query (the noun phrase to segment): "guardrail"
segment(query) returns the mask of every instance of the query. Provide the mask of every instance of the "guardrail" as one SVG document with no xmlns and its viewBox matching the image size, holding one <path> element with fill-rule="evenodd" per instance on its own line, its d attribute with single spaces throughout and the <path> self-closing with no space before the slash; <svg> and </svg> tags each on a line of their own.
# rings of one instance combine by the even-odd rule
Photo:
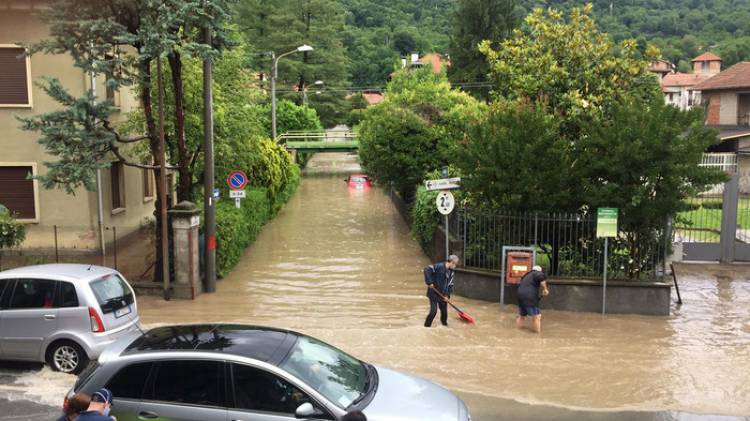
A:
<svg viewBox="0 0 750 421">
<path fill-rule="evenodd" d="M 328 142 L 340 141 L 355 140 L 357 137 L 357 133 L 353 131 L 303 132 L 305 131 L 291 131 L 279 135 L 276 139 L 276 143 L 284 143 L 287 141 L 330 141 Z"/>
</svg>

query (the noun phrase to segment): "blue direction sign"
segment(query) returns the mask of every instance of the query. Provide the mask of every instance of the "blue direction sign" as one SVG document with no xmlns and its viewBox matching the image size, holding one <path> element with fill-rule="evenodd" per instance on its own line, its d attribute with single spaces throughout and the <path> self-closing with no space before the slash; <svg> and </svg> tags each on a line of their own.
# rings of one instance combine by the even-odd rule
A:
<svg viewBox="0 0 750 421">
<path fill-rule="evenodd" d="M 231 171 L 227 177 L 227 181 L 228 185 L 231 190 L 241 190 L 245 188 L 248 182 L 248 177 L 243 171 L 239 170 Z"/>
</svg>

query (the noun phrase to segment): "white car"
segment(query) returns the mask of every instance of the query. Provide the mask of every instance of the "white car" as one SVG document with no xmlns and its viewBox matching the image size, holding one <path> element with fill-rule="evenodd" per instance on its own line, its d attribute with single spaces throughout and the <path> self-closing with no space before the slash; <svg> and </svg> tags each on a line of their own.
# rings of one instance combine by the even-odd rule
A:
<svg viewBox="0 0 750 421">
<path fill-rule="evenodd" d="M 53 370 L 76 374 L 86 367 L 89 360 L 98 358 L 104 348 L 126 334 L 139 329 L 139 321 L 135 293 L 120 273 L 110 268 L 79 264 L 52 264 L 23 267 L 0 272 L 0 360 L 13 360 L 47 362 Z"/>
</svg>

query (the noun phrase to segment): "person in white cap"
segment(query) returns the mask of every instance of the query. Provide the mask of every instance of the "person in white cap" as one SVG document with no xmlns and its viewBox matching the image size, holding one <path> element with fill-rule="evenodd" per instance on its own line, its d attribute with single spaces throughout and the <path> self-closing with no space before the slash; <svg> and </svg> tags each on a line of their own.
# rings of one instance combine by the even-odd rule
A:
<svg viewBox="0 0 750 421">
<path fill-rule="evenodd" d="M 549 291 L 546 280 L 546 277 L 542 270 L 541 266 L 535 265 L 532 270 L 524 275 L 520 281 L 518 288 L 518 299 L 519 313 L 516 320 L 517 327 L 521 330 L 524 326 L 525 317 L 531 317 L 532 321 L 532 332 L 541 333 L 541 312 L 539 306 L 540 299 L 545 296 L 549 295 Z"/>
<path fill-rule="evenodd" d="M 460 259 L 455 255 L 451 255 L 443 262 L 439 262 L 425 267 L 423 271 L 425 283 L 427 286 L 427 294 L 430 304 L 430 309 L 424 324 L 425 327 L 431 327 L 438 310 L 440 310 L 440 319 L 443 326 L 448 326 L 448 320 L 447 301 L 453 293 L 454 283 L 453 285 L 454 270 Z"/>
<path fill-rule="evenodd" d="M 89 406 L 87 410 L 79 414 L 79 416 L 73 421 L 116 421 L 115 417 L 109 415 L 113 402 L 113 394 L 109 389 L 101 388 L 92 394 Z"/>
</svg>

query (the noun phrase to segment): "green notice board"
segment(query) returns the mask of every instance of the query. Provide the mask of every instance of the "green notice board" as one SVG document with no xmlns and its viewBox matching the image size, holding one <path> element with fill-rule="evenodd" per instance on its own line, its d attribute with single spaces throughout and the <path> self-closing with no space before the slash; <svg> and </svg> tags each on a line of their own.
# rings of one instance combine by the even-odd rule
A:
<svg viewBox="0 0 750 421">
<path fill-rule="evenodd" d="M 596 234 L 598 238 L 605 237 L 616 237 L 618 232 L 617 226 L 618 214 L 618 208 L 598 208 L 597 215 L 597 230 Z"/>
</svg>

